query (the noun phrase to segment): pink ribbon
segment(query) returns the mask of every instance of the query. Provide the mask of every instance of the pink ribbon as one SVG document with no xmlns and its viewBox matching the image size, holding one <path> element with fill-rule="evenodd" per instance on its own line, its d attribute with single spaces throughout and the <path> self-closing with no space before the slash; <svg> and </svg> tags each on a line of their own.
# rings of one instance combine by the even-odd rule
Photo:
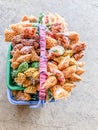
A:
<svg viewBox="0 0 98 130">
<path fill-rule="evenodd" d="M 44 27 L 40 25 L 39 27 L 40 35 L 40 63 L 39 67 L 40 75 L 40 84 L 39 99 L 41 100 L 45 100 L 46 92 L 45 88 L 43 88 L 43 84 L 45 83 L 47 76 L 47 64 L 46 49 L 46 35 L 45 28 Z"/>
</svg>

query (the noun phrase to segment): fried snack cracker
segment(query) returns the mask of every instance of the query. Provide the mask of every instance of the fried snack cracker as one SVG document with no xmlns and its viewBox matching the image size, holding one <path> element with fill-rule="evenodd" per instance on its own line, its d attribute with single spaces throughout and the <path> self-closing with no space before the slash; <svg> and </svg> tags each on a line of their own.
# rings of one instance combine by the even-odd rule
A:
<svg viewBox="0 0 98 130">
<path fill-rule="evenodd" d="M 86 62 L 79 62 L 78 60 L 77 65 L 80 67 L 84 67 L 85 63 Z"/>
<path fill-rule="evenodd" d="M 57 45 L 57 41 L 54 39 L 48 36 L 46 36 L 46 49 L 49 49 Z"/>
<path fill-rule="evenodd" d="M 50 88 L 50 89 L 52 93 L 54 98 L 55 98 L 55 100 L 63 99 L 67 97 L 69 93 L 67 93 L 69 92 L 65 90 L 61 87 L 63 86 L 57 85 L 54 86 Z"/>
<path fill-rule="evenodd" d="M 64 34 L 69 38 L 70 42 L 70 44 L 74 44 L 78 42 L 79 40 L 79 34 L 77 32 L 73 31 L 69 31 Z"/>
<path fill-rule="evenodd" d="M 20 25 L 21 23 L 22 27 L 32 27 L 32 22 L 31 24 L 29 20 L 26 21 L 23 21 L 19 23 Z"/>
<path fill-rule="evenodd" d="M 77 53 L 84 50 L 86 48 L 86 44 L 83 42 L 78 42 L 80 43 L 73 44 L 71 47 L 71 48 L 73 52 L 73 53 Z"/>
<path fill-rule="evenodd" d="M 54 69 L 58 69 L 58 66 L 55 64 L 51 62 L 48 62 L 47 67 L 48 72 L 50 72 Z"/>
<path fill-rule="evenodd" d="M 20 42 L 20 44 L 16 44 L 13 49 L 15 53 L 16 50 L 20 50 L 24 47 L 23 46 Z"/>
<path fill-rule="evenodd" d="M 26 16 L 26 15 L 22 17 L 21 21 L 28 21 L 29 20 L 31 22 L 36 22 L 37 20 L 38 19 L 34 16 Z"/>
<path fill-rule="evenodd" d="M 18 62 L 12 62 L 11 67 L 14 69 L 18 68 L 18 67 L 20 63 Z"/>
<path fill-rule="evenodd" d="M 22 85 L 23 83 L 26 79 L 26 78 L 25 74 L 21 73 L 18 73 L 17 78 L 14 79 L 17 84 Z"/>
<path fill-rule="evenodd" d="M 10 61 L 13 62 L 15 62 L 21 55 L 20 49 L 19 51 L 18 48 L 15 52 L 14 50 L 13 57 Z"/>
<path fill-rule="evenodd" d="M 31 80 L 26 78 L 26 79 L 23 83 L 23 87 L 27 87 L 31 85 Z"/>
<path fill-rule="evenodd" d="M 52 73 L 56 75 L 57 78 L 61 85 L 63 85 L 65 83 L 65 79 L 64 75 L 62 71 L 53 69 L 54 70 L 51 70 Z"/>
<path fill-rule="evenodd" d="M 51 29 L 51 32 L 55 33 L 64 32 L 65 28 L 64 29 L 64 24 L 63 24 L 60 22 L 55 22 L 57 23 L 52 23 L 51 26 L 50 31 Z"/>
<path fill-rule="evenodd" d="M 56 56 L 60 56 L 64 54 L 65 50 L 62 46 L 58 45 L 54 47 L 52 47 L 49 51 L 49 53 L 51 53 L 55 55 Z"/>
<path fill-rule="evenodd" d="M 13 48 L 16 44 L 18 44 L 22 43 L 23 38 L 23 34 L 19 34 L 19 35 L 14 36 L 12 40 L 12 44 Z"/>
<path fill-rule="evenodd" d="M 70 58 L 69 64 L 70 66 L 75 65 L 77 65 L 77 60 L 76 62 L 75 58 L 71 57 L 73 58 Z"/>
<path fill-rule="evenodd" d="M 58 66 L 59 70 L 62 70 L 68 67 L 69 66 L 70 58 L 68 55 L 67 57 L 66 57 L 62 60 L 59 62 Z"/>
<path fill-rule="evenodd" d="M 16 36 L 16 33 L 13 31 L 11 31 L 7 29 L 5 29 L 4 34 L 4 41 L 7 42 L 11 42 L 14 36 Z"/>
<path fill-rule="evenodd" d="M 17 93 L 17 90 L 12 90 L 12 95 L 15 97 Z"/>
<path fill-rule="evenodd" d="M 25 54 L 27 55 L 22 55 L 18 58 L 17 58 L 16 62 L 22 63 L 23 62 L 30 62 L 31 56 L 31 54 Z"/>
<path fill-rule="evenodd" d="M 32 85 L 28 86 L 24 91 L 25 93 L 34 94 L 37 92 L 37 87 Z"/>
<path fill-rule="evenodd" d="M 78 75 L 74 73 L 73 73 L 70 78 L 72 80 L 70 81 L 76 82 L 78 82 L 83 79 Z"/>
<path fill-rule="evenodd" d="M 70 56 L 70 58 L 73 54 L 73 51 L 71 50 L 65 50 L 64 55 L 63 54 L 64 58 L 66 56 Z"/>
<path fill-rule="evenodd" d="M 75 86 L 75 84 L 71 83 L 64 83 L 66 84 L 62 85 L 62 88 L 67 91 L 69 92 L 73 91 L 72 90 Z"/>
<path fill-rule="evenodd" d="M 77 67 L 76 74 L 79 75 L 83 74 L 85 71 L 83 68 L 79 67 Z"/>
<path fill-rule="evenodd" d="M 29 20 L 29 16 L 26 16 L 26 15 L 22 17 L 21 20 L 22 21 L 28 21 Z"/>
<path fill-rule="evenodd" d="M 15 24 L 13 24 L 9 27 L 16 33 L 16 35 L 23 33 L 23 26 L 19 23 Z"/>
<path fill-rule="evenodd" d="M 52 59 L 58 63 L 60 63 L 62 59 L 63 61 L 64 57 L 65 56 L 59 56 L 59 57 Z"/>
<path fill-rule="evenodd" d="M 61 33 L 55 33 L 54 35 L 56 39 L 57 40 L 59 45 L 61 45 L 66 49 L 67 49 L 69 45 L 69 41 L 67 37 L 66 38 L 65 34 Z"/>
<path fill-rule="evenodd" d="M 58 57 L 64 54 L 64 50 L 65 51 L 63 47 L 59 45 L 58 45 L 54 47 L 53 47 L 49 50 L 49 54 L 47 56 L 48 59 L 55 59 L 53 58 Z"/>
<path fill-rule="evenodd" d="M 25 55 L 26 54 L 30 54 L 32 51 L 33 47 L 31 46 L 26 46 L 22 47 L 20 51 L 22 55 L 23 53 Z"/>
<path fill-rule="evenodd" d="M 78 61 L 84 56 L 83 52 L 80 52 L 73 55 L 73 57 L 74 57 L 76 61 Z"/>
<path fill-rule="evenodd" d="M 39 78 L 39 71 L 35 71 L 32 76 L 32 77 L 34 80 L 38 80 Z"/>
<path fill-rule="evenodd" d="M 47 89 L 57 84 L 57 80 L 55 76 L 50 76 L 50 78 L 49 76 L 43 86 L 43 88 Z"/>
<path fill-rule="evenodd" d="M 23 73 L 28 77 L 32 77 L 32 76 L 34 73 L 35 72 L 39 69 L 34 68 L 30 68 Z"/>
<path fill-rule="evenodd" d="M 33 48 L 31 55 L 31 59 L 32 63 L 34 61 L 39 61 L 39 57 L 34 49 Z"/>
<path fill-rule="evenodd" d="M 62 71 L 65 77 L 65 78 L 69 78 L 73 75 L 72 74 L 76 72 L 76 65 L 72 65 L 74 66 L 70 66 L 65 69 Z"/>
<path fill-rule="evenodd" d="M 36 27 L 25 27 L 23 30 L 23 34 L 24 38 L 33 38 L 36 33 L 37 29 Z"/>
<path fill-rule="evenodd" d="M 22 91 L 18 91 L 16 96 L 15 97 L 16 100 L 23 100 L 27 101 L 31 100 L 31 98 L 30 94 L 24 93 Z"/>
</svg>

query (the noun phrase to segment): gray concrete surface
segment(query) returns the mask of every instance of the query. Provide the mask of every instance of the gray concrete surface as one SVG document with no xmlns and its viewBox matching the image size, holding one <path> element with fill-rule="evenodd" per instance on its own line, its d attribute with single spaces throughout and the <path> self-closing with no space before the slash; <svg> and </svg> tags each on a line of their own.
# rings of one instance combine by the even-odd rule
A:
<svg viewBox="0 0 98 130">
<path fill-rule="evenodd" d="M 0 130 L 98 130 L 98 0 L 0 0 Z M 10 104 L 7 99 L 6 92 L 6 82 L 5 78 L 6 74 L 6 58 L 7 54 L 8 44 L 3 41 L 3 35 L 4 29 L 8 27 L 11 23 L 15 23 L 19 21 L 20 18 L 24 15 L 29 15 L 33 14 L 37 16 L 42 10 L 43 12 L 48 11 L 57 12 L 64 17 L 69 24 L 69 29 L 77 31 L 80 35 L 82 41 L 87 41 L 87 48 L 85 53 L 85 57 L 83 59 L 86 63 L 86 67 L 85 65 L 86 72 L 83 77 L 83 81 L 79 83 L 77 88 L 74 89 L 70 97 L 66 101 L 64 100 L 57 103 L 46 104 L 45 108 L 35 109 L 30 109 L 26 106 L 15 106 Z"/>
</svg>

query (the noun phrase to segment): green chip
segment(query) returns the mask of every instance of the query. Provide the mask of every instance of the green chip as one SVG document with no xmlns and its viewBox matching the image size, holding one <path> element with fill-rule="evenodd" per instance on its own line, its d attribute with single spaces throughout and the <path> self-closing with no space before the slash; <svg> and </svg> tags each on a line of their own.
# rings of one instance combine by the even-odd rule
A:
<svg viewBox="0 0 98 130">
<path fill-rule="evenodd" d="M 28 63 L 26 62 L 24 62 L 20 64 L 17 70 L 19 72 L 17 73 L 22 73 L 26 71 L 28 68 Z"/>
<path fill-rule="evenodd" d="M 39 68 L 39 62 L 33 62 L 31 65 L 32 68 Z"/>
<path fill-rule="evenodd" d="M 42 14 L 41 12 L 38 18 L 38 23 L 41 23 L 42 21 L 42 19 L 44 16 L 43 12 Z"/>
</svg>

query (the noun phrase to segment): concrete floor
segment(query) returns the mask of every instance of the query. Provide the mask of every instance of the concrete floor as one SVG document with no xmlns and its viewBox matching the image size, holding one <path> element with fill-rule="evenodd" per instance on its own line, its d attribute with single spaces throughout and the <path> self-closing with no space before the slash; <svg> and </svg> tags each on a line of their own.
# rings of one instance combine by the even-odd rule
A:
<svg viewBox="0 0 98 130">
<path fill-rule="evenodd" d="M 1 87 L 0 92 L 0 130 L 56 130 L 98 130 L 98 0 L 42 0 L 6 0 L 0 0 L 0 56 L 0 83 Z M 47 11 L 57 12 L 64 17 L 69 24 L 69 29 L 77 31 L 80 35 L 82 40 L 87 42 L 87 48 L 85 53 L 85 57 L 83 59 L 86 63 L 86 67 L 85 65 L 86 72 L 83 77 L 83 81 L 79 83 L 77 88 L 74 89 L 70 97 L 66 101 L 64 100 L 57 103 L 46 104 L 45 108 L 35 109 L 29 109 L 28 106 L 15 106 L 10 104 L 7 99 L 6 92 L 6 82 L 5 78 L 6 74 L 6 60 L 8 45 L 8 43 L 4 43 L 3 39 L 3 35 L 4 29 L 8 27 L 11 23 L 15 23 L 19 21 L 20 18 L 24 15 L 31 15 L 33 14 L 37 16 L 42 10 L 44 12 Z"/>
</svg>

